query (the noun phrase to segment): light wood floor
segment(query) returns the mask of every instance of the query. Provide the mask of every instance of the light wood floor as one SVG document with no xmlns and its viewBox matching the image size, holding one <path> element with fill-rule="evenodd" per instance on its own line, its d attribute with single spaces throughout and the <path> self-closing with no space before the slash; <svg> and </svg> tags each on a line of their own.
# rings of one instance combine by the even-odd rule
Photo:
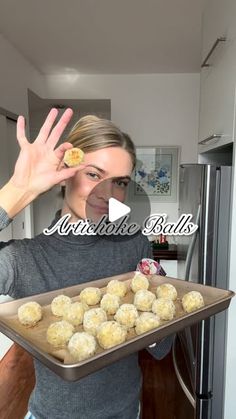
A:
<svg viewBox="0 0 236 419">
<path fill-rule="evenodd" d="M 144 384 L 142 394 L 142 419 L 193 419 L 193 410 L 184 395 L 176 379 L 173 367 L 171 355 L 168 355 L 163 361 L 155 361 L 146 350 L 140 352 L 140 364 L 143 372 L 144 380 Z M 27 411 L 27 407 L 29 396 L 34 386 L 35 381 L 32 358 L 29 354 L 16 344 L 14 344 L 5 356 L 0 363 L 0 419 L 23 419 Z"/>
<path fill-rule="evenodd" d="M 26 413 L 29 396 L 34 386 L 35 380 L 32 358 L 18 345 L 14 344 L 1 361 L 0 364 L 0 419 L 22 419 Z"/>
</svg>

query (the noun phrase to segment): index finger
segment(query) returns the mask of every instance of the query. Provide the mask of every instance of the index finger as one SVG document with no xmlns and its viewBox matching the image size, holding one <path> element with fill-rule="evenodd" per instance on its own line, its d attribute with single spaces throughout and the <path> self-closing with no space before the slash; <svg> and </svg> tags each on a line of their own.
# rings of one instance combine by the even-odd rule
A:
<svg viewBox="0 0 236 419">
<path fill-rule="evenodd" d="M 63 132 L 71 119 L 73 114 L 73 110 L 71 108 L 67 108 L 56 125 L 53 129 L 50 135 L 47 140 L 47 146 L 48 144 L 49 148 L 54 149 L 54 148 L 56 145 Z"/>
<path fill-rule="evenodd" d="M 28 142 L 25 135 L 25 119 L 21 114 L 17 119 L 17 126 L 16 133 L 17 139 L 19 143 L 20 147 L 21 147 Z"/>
</svg>

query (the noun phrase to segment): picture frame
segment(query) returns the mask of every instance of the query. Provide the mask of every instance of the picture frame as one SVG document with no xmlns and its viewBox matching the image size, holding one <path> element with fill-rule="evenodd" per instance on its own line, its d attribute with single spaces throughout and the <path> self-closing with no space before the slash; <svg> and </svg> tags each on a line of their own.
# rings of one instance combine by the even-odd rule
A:
<svg viewBox="0 0 236 419">
<path fill-rule="evenodd" d="M 143 147 L 136 147 L 136 165 L 133 178 L 134 182 L 134 189 L 133 193 L 136 199 L 138 199 L 146 193 L 152 202 L 177 202 L 178 190 L 178 169 L 180 157 L 180 147 L 176 146 L 145 146 Z"/>
</svg>

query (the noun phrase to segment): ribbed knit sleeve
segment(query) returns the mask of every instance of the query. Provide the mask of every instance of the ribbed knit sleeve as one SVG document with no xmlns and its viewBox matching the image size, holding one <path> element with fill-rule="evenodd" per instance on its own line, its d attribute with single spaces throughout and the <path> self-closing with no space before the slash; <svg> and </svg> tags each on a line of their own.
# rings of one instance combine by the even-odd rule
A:
<svg viewBox="0 0 236 419">
<path fill-rule="evenodd" d="M 4 209 L 0 207 L 0 231 L 7 227 L 11 222 L 13 220 L 10 218 L 9 217 L 7 213 Z"/>
<path fill-rule="evenodd" d="M 14 283 L 16 275 L 16 271 L 14 251 L 14 246 L 11 241 L 7 242 L 0 242 L 0 294 L 11 295 L 14 289 Z M 0 231 L 8 226 L 12 220 L 4 209 L 0 207 Z"/>
</svg>

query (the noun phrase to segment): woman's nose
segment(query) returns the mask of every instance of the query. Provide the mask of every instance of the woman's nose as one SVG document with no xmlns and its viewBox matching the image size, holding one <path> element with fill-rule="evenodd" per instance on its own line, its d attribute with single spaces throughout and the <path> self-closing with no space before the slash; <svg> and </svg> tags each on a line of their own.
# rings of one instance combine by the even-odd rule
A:
<svg viewBox="0 0 236 419">
<path fill-rule="evenodd" d="M 106 180 L 104 180 L 97 185 L 96 188 L 96 194 L 98 198 L 101 198 L 108 202 L 109 198 L 113 197 L 114 188 L 112 187 L 114 186 L 112 180 L 108 179 Z"/>
</svg>

